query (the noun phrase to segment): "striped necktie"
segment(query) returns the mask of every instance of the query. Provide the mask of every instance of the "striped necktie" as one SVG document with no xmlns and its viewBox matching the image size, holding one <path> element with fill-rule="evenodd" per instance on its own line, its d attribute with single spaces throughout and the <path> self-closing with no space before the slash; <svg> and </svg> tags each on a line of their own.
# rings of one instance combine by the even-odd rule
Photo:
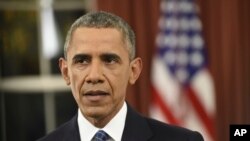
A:
<svg viewBox="0 0 250 141">
<path fill-rule="evenodd" d="M 109 135 L 104 131 L 103 130 L 99 130 L 94 136 L 93 139 L 93 141 L 108 141 L 108 139 L 110 139 Z"/>
</svg>

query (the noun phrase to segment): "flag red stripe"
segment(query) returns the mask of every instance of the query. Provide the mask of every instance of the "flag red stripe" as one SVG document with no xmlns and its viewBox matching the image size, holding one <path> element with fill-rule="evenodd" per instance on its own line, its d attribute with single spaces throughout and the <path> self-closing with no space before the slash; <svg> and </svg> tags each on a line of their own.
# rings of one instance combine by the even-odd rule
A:
<svg viewBox="0 0 250 141">
<path fill-rule="evenodd" d="M 153 96 L 153 100 L 154 104 L 158 104 L 160 108 L 163 112 L 162 112 L 167 119 L 171 124 L 180 125 L 181 125 L 181 122 L 175 117 L 174 116 L 171 111 L 169 107 L 168 107 L 166 103 L 164 103 L 164 102 L 160 96 L 160 95 L 157 90 L 156 90 L 154 86 L 151 86 Z"/>
<path fill-rule="evenodd" d="M 209 135 L 211 136 L 214 141 L 215 138 L 214 125 L 213 120 L 214 122 L 213 118 L 209 117 L 209 116 L 205 111 L 203 106 L 199 100 L 198 99 L 194 91 L 191 87 L 186 87 L 186 89 L 187 95 L 193 105 L 194 109 L 196 110 L 196 112 L 202 121 L 202 122 L 205 126 Z"/>
</svg>

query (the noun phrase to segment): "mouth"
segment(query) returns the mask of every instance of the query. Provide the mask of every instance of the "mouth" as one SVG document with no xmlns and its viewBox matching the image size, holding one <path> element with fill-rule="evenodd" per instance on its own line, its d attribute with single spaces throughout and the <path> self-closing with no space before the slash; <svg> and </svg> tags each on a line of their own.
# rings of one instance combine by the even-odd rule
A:
<svg viewBox="0 0 250 141">
<path fill-rule="evenodd" d="M 109 93 L 104 91 L 98 90 L 94 91 L 87 91 L 86 94 L 85 92 L 83 96 L 87 98 L 88 100 L 93 101 L 98 101 L 103 99 L 104 98 L 109 95 Z"/>
</svg>

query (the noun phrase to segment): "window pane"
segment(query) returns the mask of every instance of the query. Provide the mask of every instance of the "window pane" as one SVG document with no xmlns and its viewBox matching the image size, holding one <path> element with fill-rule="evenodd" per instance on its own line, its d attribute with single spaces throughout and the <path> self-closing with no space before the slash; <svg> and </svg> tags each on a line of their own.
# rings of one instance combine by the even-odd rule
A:
<svg viewBox="0 0 250 141">
<path fill-rule="evenodd" d="M 38 48 L 38 44 L 37 21 L 37 13 L 34 11 L 0 11 L 0 24 L 1 30 L 0 30 L 2 37 L 2 42 L 0 42 L 0 47 L 1 47 L 0 51 L 1 69 L 1 76 L 4 77 L 22 75 L 35 74 L 39 74 L 39 67 L 38 60 L 39 62 Z"/>
<path fill-rule="evenodd" d="M 60 73 L 58 66 L 58 58 L 64 56 L 63 50 L 65 38 L 66 38 L 67 31 L 68 31 L 72 23 L 79 17 L 85 13 L 85 11 L 83 10 L 76 10 L 72 11 L 66 10 L 56 10 L 55 12 L 54 10 L 55 16 L 55 20 L 59 33 L 59 39 L 61 39 L 59 45 L 60 43 L 60 53 L 56 56 L 51 59 L 51 66 L 52 74 L 56 74 Z"/>
</svg>

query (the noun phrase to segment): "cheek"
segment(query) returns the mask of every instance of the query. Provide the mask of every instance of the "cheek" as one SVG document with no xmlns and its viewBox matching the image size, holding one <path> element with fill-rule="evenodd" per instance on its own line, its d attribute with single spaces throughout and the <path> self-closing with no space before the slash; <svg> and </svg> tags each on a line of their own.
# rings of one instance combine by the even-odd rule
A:
<svg viewBox="0 0 250 141">
<path fill-rule="evenodd" d="M 73 70 L 70 75 L 71 86 L 72 92 L 75 98 L 78 99 L 79 99 L 80 92 L 83 84 L 83 77 L 84 79 L 83 75 L 81 75 L 82 73 Z"/>
<path fill-rule="evenodd" d="M 128 84 L 129 76 L 129 71 L 125 69 L 122 69 L 118 71 L 112 73 L 109 78 L 111 79 L 109 80 L 116 94 L 117 93 L 122 93 L 122 94 L 126 93 L 126 89 Z"/>
</svg>

